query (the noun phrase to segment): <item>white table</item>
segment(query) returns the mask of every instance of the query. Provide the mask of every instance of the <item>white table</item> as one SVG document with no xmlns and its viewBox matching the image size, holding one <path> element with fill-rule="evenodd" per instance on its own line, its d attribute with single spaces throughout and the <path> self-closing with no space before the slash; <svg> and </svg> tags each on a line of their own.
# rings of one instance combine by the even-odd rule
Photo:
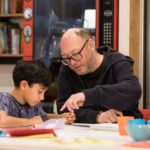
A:
<svg viewBox="0 0 150 150">
<path fill-rule="evenodd" d="M 0 138 L 0 150 L 84 150 L 82 149 L 89 150 L 126 150 L 131 148 L 124 147 L 122 144 L 124 143 L 128 143 L 134 141 L 128 136 L 120 136 L 118 132 L 116 131 L 103 131 L 90 129 L 89 127 L 82 127 L 70 125 L 65 125 L 65 128 L 62 130 L 56 130 L 56 134 L 58 135 L 58 139 L 48 138 L 44 139 L 38 138 Z"/>
</svg>

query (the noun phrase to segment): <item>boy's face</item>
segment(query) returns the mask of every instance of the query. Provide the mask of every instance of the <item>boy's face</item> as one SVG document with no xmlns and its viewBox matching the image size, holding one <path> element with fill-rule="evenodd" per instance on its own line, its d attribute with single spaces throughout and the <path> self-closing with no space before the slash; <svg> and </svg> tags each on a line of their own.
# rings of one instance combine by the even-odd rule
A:
<svg viewBox="0 0 150 150">
<path fill-rule="evenodd" d="M 25 83 L 27 83 L 23 91 L 23 98 L 24 102 L 30 104 L 28 105 L 33 106 L 39 103 L 43 100 L 44 100 L 44 94 L 47 89 L 42 86 L 41 85 L 36 83 L 31 85 L 30 87 L 27 82 Z"/>
</svg>

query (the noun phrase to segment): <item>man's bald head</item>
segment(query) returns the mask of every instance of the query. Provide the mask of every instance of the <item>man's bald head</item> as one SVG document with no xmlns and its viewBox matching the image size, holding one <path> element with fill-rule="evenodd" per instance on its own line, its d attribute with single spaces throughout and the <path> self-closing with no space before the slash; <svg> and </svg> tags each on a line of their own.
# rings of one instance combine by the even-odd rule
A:
<svg viewBox="0 0 150 150">
<path fill-rule="evenodd" d="M 86 39 L 90 39 L 91 37 L 91 36 L 88 31 L 82 28 L 70 28 L 72 29 L 68 29 L 62 36 L 61 40 L 60 41 L 60 45 L 64 45 L 62 44 L 67 42 L 68 43 L 69 43 L 75 40 L 75 39 L 80 37 L 81 38 Z"/>
</svg>

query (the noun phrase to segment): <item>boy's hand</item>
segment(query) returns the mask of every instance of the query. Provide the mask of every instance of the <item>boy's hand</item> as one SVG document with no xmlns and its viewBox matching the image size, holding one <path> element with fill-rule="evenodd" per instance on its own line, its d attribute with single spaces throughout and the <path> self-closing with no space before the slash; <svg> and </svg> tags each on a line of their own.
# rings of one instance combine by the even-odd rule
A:
<svg viewBox="0 0 150 150">
<path fill-rule="evenodd" d="M 76 119 L 75 114 L 70 112 L 66 113 L 61 114 L 63 118 L 64 117 L 66 119 L 65 123 L 68 124 L 69 124 L 73 123 Z"/>
<path fill-rule="evenodd" d="M 40 116 L 36 116 L 32 118 L 33 124 L 34 125 L 35 124 L 39 124 L 43 122 L 42 118 Z"/>
</svg>

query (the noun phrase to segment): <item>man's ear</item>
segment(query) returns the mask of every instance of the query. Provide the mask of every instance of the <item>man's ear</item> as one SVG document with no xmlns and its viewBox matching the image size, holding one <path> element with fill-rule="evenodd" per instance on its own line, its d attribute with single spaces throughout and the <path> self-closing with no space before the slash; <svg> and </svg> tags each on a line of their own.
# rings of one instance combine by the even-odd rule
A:
<svg viewBox="0 0 150 150">
<path fill-rule="evenodd" d="M 89 43 L 90 49 L 95 50 L 95 41 L 93 39 L 89 39 Z"/>
<path fill-rule="evenodd" d="M 28 85 L 28 82 L 26 80 L 22 80 L 20 83 L 20 87 L 21 89 L 25 89 Z"/>
</svg>

